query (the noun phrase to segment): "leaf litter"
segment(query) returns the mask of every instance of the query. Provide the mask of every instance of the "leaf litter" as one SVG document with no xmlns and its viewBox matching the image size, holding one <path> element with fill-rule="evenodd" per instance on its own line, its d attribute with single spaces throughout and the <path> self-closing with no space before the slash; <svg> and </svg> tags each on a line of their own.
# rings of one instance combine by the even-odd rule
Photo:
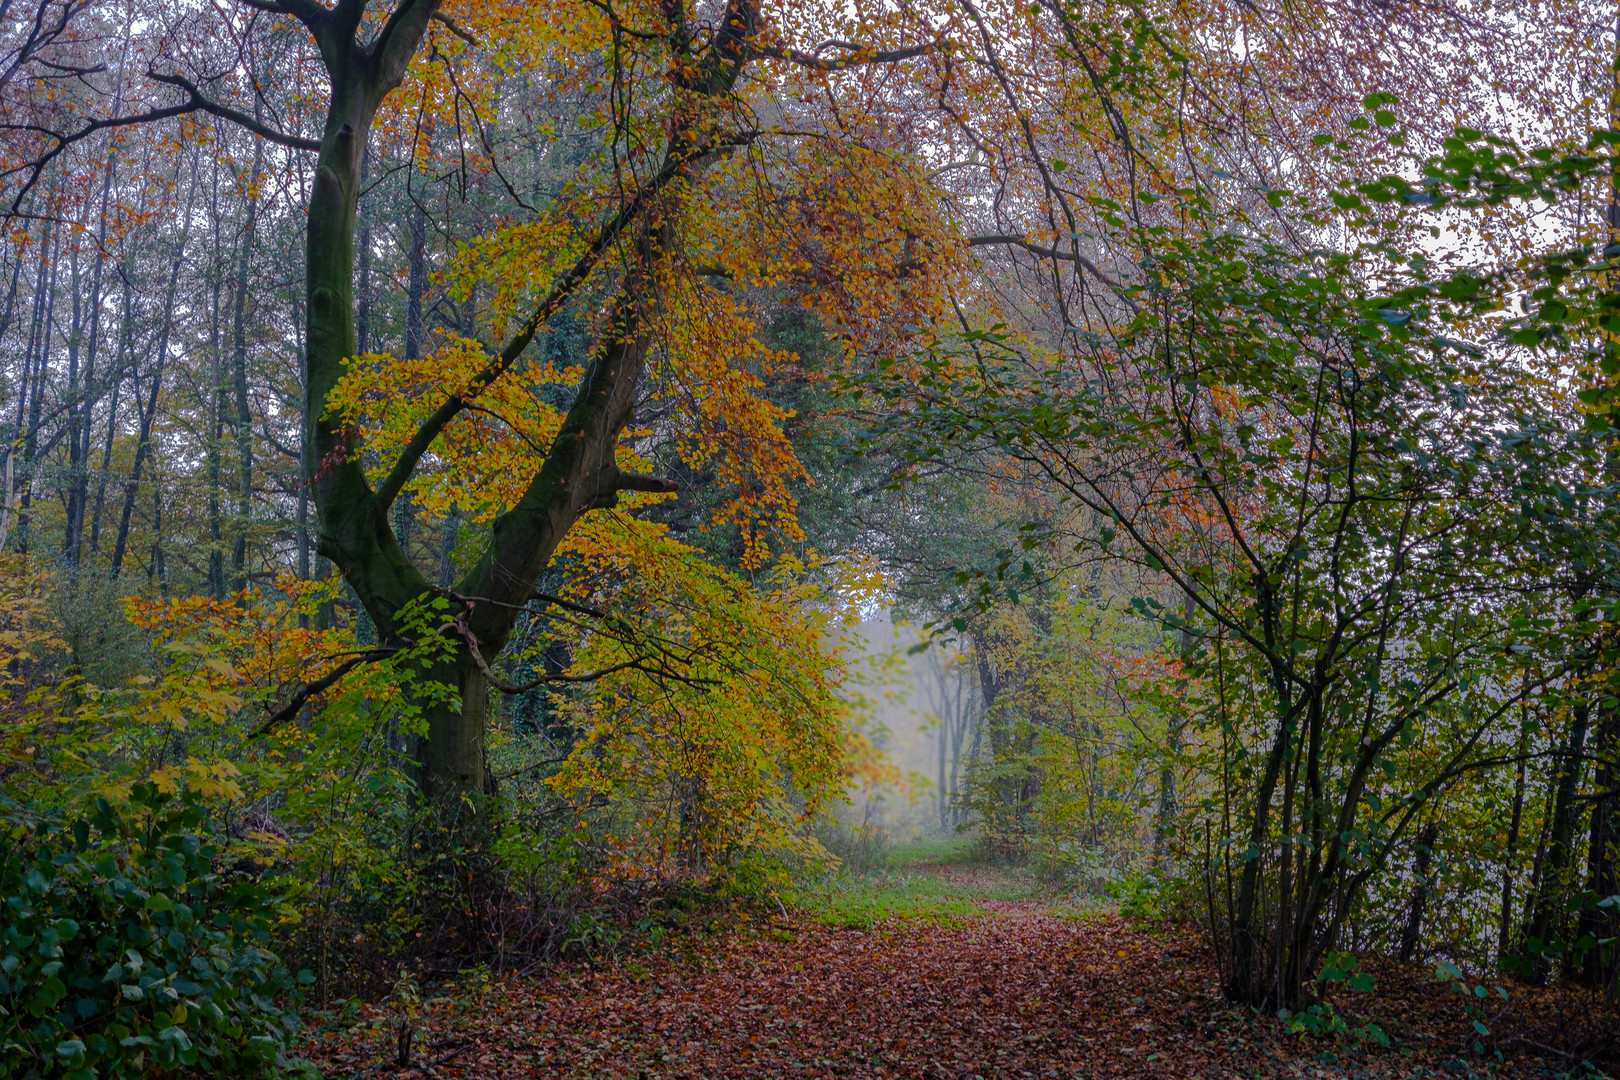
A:
<svg viewBox="0 0 1620 1080">
<path fill-rule="evenodd" d="M 560 966 L 536 977 L 462 981 L 423 1003 L 410 1065 L 396 1061 L 398 1014 L 385 1004 L 360 1007 L 345 1025 L 314 1034 L 302 1052 L 329 1077 L 590 1077 L 653 1080 L 786 1077 L 941 1078 L 1599 1076 L 1613 1069 L 1618 1026 L 1590 994 L 1563 988 L 1519 989 L 1481 1024 L 1468 997 L 1420 970 L 1377 965 L 1379 992 L 1344 1001 L 1351 1032 L 1325 1038 L 1289 1033 L 1282 1021 L 1225 1004 L 1194 929 L 1159 930 L 1101 911 L 1067 918 L 1040 901 L 979 899 L 979 916 L 933 920 L 893 919 L 868 929 L 831 927 L 800 913 L 731 912 L 717 931 L 693 929 L 640 956 Z M 1387 1049 L 1360 1035 L 1370 1018 L 1393 1040 Z"/>
</svg>

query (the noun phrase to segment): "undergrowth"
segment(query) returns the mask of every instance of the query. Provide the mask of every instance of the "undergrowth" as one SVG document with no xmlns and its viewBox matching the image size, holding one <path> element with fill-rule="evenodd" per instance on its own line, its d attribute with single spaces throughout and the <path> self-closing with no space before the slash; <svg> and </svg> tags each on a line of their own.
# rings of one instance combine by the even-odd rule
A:
<svg viewBox="0 0 1620 1080">
<path fill-rule="evenodd" d="M 935 875 L 886 869 L 862 874 L 839 873 L 797 885 L 783 897 L 786 905 L 804 912 L 826 925 L 837 927 L 868 928 L 891 919 L 914 919 L 945 924 L 980 913 L 965 890 L 953 887 Z"/>
</svg>

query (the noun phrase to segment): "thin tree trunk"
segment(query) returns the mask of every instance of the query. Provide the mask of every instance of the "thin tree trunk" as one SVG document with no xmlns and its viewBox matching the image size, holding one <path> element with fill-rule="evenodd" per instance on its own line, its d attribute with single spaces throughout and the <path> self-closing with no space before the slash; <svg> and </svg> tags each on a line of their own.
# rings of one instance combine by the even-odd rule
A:
<svg viewBox="0 0 1620 1080">
<path fill-rule="evenodd" d="M 404 341 L 402 358 L 408 361 L 420 358 L 423 332 L 423 302 L 426 285 L 426 214 L 424 205 L 413 200 L 408 258 L 408 284 Z"/>
<path fill-rule="evenodd" d="M 3 469 L 0 469 L 0 494 L 0 552 L 4 551 L 8 537 L 13 499 L 13 491 L 16 453 L 13 445 L 7 444 L 5 448 Z"/>
<path fill-rule="evenodd" d="M 236 532 L 232 557 L 233 589 L 240 590 L 246 587 L 247 546 L 251 515 L 254 464 L 247 367 L 246 300 L 250 267 L 255 240 L 258 203 L 258 188 L 263 168 L 264 140 L 258 139 L 255 143 L 239 263 L 236 277 L 233 317 L 233 374 L 236 406 L 235 427 L 238 466 Z"/>
<path fill-rule="evenodd" d="M 66 348 L 68 367 L 66 388 L 62 404 L 68 441 L 69 460 L 66 490 L 67 513 L 64 525 L 63 550 L 65 560 L 71 568 L 73 561 L 72 508 L 73 475 L 78 455 L 78 426 L 77 421 L 81 388 L 81 336 L 83 331 L 85 303 L 82 294 L 82 279 L 78 247 L 76 242 L 69 252 L 69 277 L 70 309 Z"/>
<path fill-rule="evenodd" d="M 216 159 L 211 171 L 210 216 L 213 233 L 211 246 L 214 257 L 210 270 L 211 290 L 209 333 L 209 380 L 207 405 L 209 428 L 207 451 L 209 546 L 208 577 L 210 594 L 217 601 L 223 600 L 227 592 L 224 563 L 223 511 L 221 498 L 222 478 L 222 448 L 225 418 L 223 358 L 221 336 L 221 313 L 224 278 L 222 224 L 219 202 L 219 164 Z"/>
<path fill-rule="evenodd" d="M 948 806 L 946 784 L 946 774 L 949 736 L 951 720 L 941 715 L 939 727 L 939 739 L 937 763 L 938 817 L 942 831 L 947 825 Z"/>
<path fill-rule="evenodd" d="M 1565 948 L 1563 919 L 1574 855 L 1572 842 L 1578 809 L 1575 799 L 1583 769 L 1583 756 L 1590 713 L 1590 703 L 1582 699 L 1572 709 L 1566 744 L 1552 776 L 1553 796 L 1546 855 L 1534 900 L 1530 907 L 1531 917 L 1525 933 L 1525 946 L 1530 953 L 1524 974 L 1528 982 L 1537 983 L 1545 980 L 1550 969 L 1551 953 Z"/>
<path fill-rule="evenodd" d="M 167 597 L 169 593 L 169 585 L 163 545 L 163 517 L 162 484 L 153 484 L 153 543 L 151 560 L 148 569 L 149 584 L 155 578 L 161 596 Z"/>
<path fill-rule="evenodd" d="M 1513 800 L 1503 860 L 1502 895 L 1498 932 L 1498 966 L 1510 957 L 1513 908 L 1513 862 L 1519 840 L 1526 787 L 1527 754 L 1530 732 L 1526 707 L 1521 705 L 1520 714 L 1521 733 L 1518 745 L 1516 773 Z"/>
<path fill-rule="evenodd" d="M 1407 919 L 1400 938 L 1398 948 L 1399 959 L 1405 963 L 1411 960 L 1421 939 L 1421 931 L 1432 885 L 1429 875 L 1429 868 L 1432 860 L 1433 848 L 1439 833 L 1439 824 L 1431 822 L 1418 834 L 1414 865 L 1416 880 L 1412 897 L 1409 903 Z"/>
<path fill-rule="evenodd" d="M 1620 794 L 1615 794 L 1620 781 L 1620 708 L 1600 705 L 1600 720 L 1591 756 L 1597 761 L 1594 782 L 1597 797 L 1593 800 L 1588 845 L 1585 893 L 1594 904 L 1620 895 Z M 1577 937 L 1585 949 L 1579 965 L 1577 980 L 1590 987 L 1620 989 L 1615 979 L 1620 968 L 1620 907 L 1599 908 L 1588 904 L 1578 917 Z"/>
<path fill-rule="evenodd" d="M 1162 863 L 1168 858 L 1168 845 L 1178 811 L 1175 765 L 1180 753 L 1184 722 L 1179 717 L 1179 713 L 1167 717 L 1165 750 L 1159 773 L 1159 806 L 1155 825 L 1154 848 L 1155 861 Z M 1194 611 L 1194 598 L 1189 594 L 1184 598 L 1183 621 L 1179 642 L 1182 665 L 1190 665 L 1196 641 L 1190 626 Z"/>
<path fill-rule="evenodd" d="M 22 430 L 22 491 L 18 506 L 16 547 L 19 552 L 27 552 L 30 540 L 29 531 L 32 485 L 37 465 L 38 436 L 41 423 L 45 377 L 48 367 L 56 282 L 56 258 L 52 251 L 59 247 L 60 232 L 51 230 L 48 220 L 41 244 L 41 261 L 37 281 L 28 353 L 25 359 L 19 426 Z"/>
<path fill-rule="evenodd" d="M 138 395 L 136 403 L 138 412 L 138 440 L 129 478 L 125 481 L 125 497 L 109 573 L 115 579 L 120 575 L 128 542 L 131 523 L 143 467 L 151 451 L 151 433 L 156 413 L 167 356 L 179 275 L 188 238 L 191 213 L 197 186 L 196 168 L 194 163 L 183 220 L 185 224 L 175 246 L 163 312 L 156 340 L 154 369 L 151 375 L 151 386 L 144 409 Z"/>
<path fill-rule="evenodd" d="M 89 549 L 92 556 L 98 553 L 101 528 L 105 507 L 105 498 L 114 445 L 116 440 L 120 393 L 129 358 L 133 350 L 132 281 L 134 270 L 134 246 L 132 241 L 126 250 L 122 272 L 123 288 L 118 346 L 115 351 L 105 442 L 97 480 L 97 492 L 91 517 Z"/>
<path fill-rule="evenodd" d="M 1267 836 L 1272 801 L 1290 740 L 1288 717 L 1289 710 L 1284 706 L 1256 796 L 1249 833 L 1249 849 L 1242 854 L 1243 861 L 1232 915 L 1230 953 L 1233 959 L 1231 977 L 1225 992 L 1235 1000 L 1255 1003 L 1266 995 L 1256 984 L 1256 909 L 1260 896 L 1260 873 Z"/>
<path fill-rule="evenodd" d="M 23 431 L 27 422 L 29 394 L 32 384 L 33 361 L 37 350 L 43 311 L 44 292 L 49 260 L 48 249 L 51 236 L 52 219 L 47 219 L 42 229 L 40 244 L 40 253 L 30 311 L 29 328 L 23 351 L 23 367 L 19 381 L 17 412 L 14 427 L 14 437 L 20 450 Z"/>
<path fill-rule="evenodd" d="M 4 306 L 0 311 L 0 347 L 4 344 L 5 337 L 12 324 L 20 279 L 20 273 L 24 260 L 20 249 L 13 263 Z"/>
<path fill-rule="evenodd" d="M 69 490 L 66 509 L 65 559 L 70 566 L 77 567 L 81 561 L 84 525 L 88 501 L 89 475 L 88 466 L 93 424 L 93 412 L 99 396 L 95 381 L 99 342 L 103 276 L 105 264 L 108 209 L 117 160 L 116 155 L 109 151 L 104 167 L 100 214 L 89 298 L 89 314 L 81 395 L 71 414 Z"/>
<path fill-rule="evenodd" d="M 448 588 L 455 580 L 455 569 L 453 556 L 459 537 L 460 511 L 458 505 L 452 504 L 446 515 L 443 527 L 436 578 L 436 583 L 440 589 Z"/>
</svg>

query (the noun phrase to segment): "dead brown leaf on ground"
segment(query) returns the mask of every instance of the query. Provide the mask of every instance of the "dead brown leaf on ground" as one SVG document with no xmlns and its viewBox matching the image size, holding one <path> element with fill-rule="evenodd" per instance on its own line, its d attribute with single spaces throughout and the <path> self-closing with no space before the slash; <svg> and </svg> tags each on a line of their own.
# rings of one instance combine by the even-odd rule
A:
<svg viewBox="0 0 1620 1080">
<path fill-rule="evenodd" d="M 732 931 L 682 938 L 651 956 L 559 969 L 541 978 L 499 980 L 475 996 L 437 998 L 420 1019 L 411 1068 L 394 1067 L 395 1020 L 386 1006 L 367 1007 L 350 1027 L 315 1037 L 304 1051 L 333 1077 L 377 1075 L 630 1078 L 899 1077 L 958 1078 L 1551 1076 L 1581 1064 L 1544 1041 L 1580 1035 L 1601 1054 L 1605 1021 L 1590 997 L 1559 990 L 1514 991 L 1512 1000 L 1490 1014 L 1490 1037 L 1480 1037 L 1457 991 L 1409 969 L 1380 971 L 1380 992 L 1346 1002 L 1356 1020 L 1377 1019 L 1396 1037 L 1389 1049 L 1356 1037 L 1316 1038 L 1287 1034 L 1279 1021 L 1227 1007 L 1191 932 L 1156 935 L 1117 916 L 1063 919 L 1036 902 L 980 901 L 987 914 L 945 925 L 898 920 L 871 930 L 833 929 L 803 918 L 736 917 Z"/>
</svg>

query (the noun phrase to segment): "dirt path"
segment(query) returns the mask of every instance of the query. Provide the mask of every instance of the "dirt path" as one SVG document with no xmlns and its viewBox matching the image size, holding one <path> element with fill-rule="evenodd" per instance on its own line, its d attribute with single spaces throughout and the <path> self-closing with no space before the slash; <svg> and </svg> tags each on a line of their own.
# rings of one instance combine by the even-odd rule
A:
<svg viewBox="0 0 1620 1080">
<path fill-rule="evenodd" d="M 412 1070 L 385 1068 L 393 1042 L 387 1010 L 372 1009 L 350 1031 L 329 1034 L 311 1049 L 328 1076 L 534 1077 L 691 1078 L 821 1077 L 1038 1078 L 1060 1077 L 1419 1076 L 1444 1063 L 1429 1052 L 1381 1051 L 1353 1041 L 1307 1041 L 1284 1035 L 1276 1024 L 1220 1005 L 1206 964 L 1183 955 L 1117 917 L 1061 918 L 1036 899 L 981 899 L 979 916 L 938 922 L 893 921 L 871 929 L 834 929 L 803 916 L 733 919 L 717 933 L 688 937 L 648 957 L 493 984 L 475 1001 L 442 999 L 427 1010 Z M 1499 1066 L 1494 1075 L 1546 1075 Z"/>
<path fill-rule="evenodd" d="M 537 980 L 501 983 L 486 993 L 482 1008 L 441 1018 L 440 1046 L 423 1054 L 441 1073 L 495 1077 L 563 1076 L 672 1078 L 677 1077 L 1105 1076 L 1190 1075 L 1170 1065 L 1190 1036 L 1147 1021 L 1141 1005 L 1118 1001 L 1118 984 L 1144 985 L 1164 970 L 1161 947 L 1110 919 L 1082 928 L 1027 901 L 987 901 L 998 911 L 951 926 L 900 924 L 874 930 L 834 930 L 816 924 L 775 919 L 659 962 L 629 962 Z M 329 1075 L 345 1075 L 382 1051 L 369 1038 L 346 1054 L 333 1047 Z M 1203 987 L 1170 983 L 1154 992 L 1203 996 Z"/>
</svg>

